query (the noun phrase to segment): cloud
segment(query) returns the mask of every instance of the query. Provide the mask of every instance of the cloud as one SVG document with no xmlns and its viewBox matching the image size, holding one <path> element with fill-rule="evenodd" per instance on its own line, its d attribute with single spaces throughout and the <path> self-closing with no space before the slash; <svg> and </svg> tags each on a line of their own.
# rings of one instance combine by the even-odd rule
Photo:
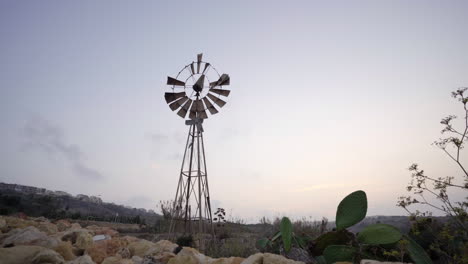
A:
<svg viewBox="0 0 468 264">
<path fill-rule="evenodd" d="M 35 117 L 28 120 L 22 130 L 22 134 L 26 140 L 25 145 L 26 149 L 32 149 L 45 152 L 51 155 L 60 155 L 68 162 L 71 169 L 76 176 L 84 178 L 88 180 L 99 180 L 105 178 L 102 174 L 96 170 L 86 165 L 84 161 L 85 156 L 79 147 L 66 141 L 62 131 L 59 127 L 52 124 L 48 121 L 39 117 Z"/>
</svg>

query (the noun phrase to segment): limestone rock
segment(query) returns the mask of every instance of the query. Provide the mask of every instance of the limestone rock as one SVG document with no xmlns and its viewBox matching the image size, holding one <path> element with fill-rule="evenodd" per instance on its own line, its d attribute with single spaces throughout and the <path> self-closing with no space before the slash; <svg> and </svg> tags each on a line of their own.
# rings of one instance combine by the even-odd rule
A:
<svg viewBox="0 0 468 264">
<path fill-rule="evenodd" d="M 44 232 L 49 235 L 55 234 L 59 231 L 58 230 L 57 226 L 51 223 L 46 221 L 41 221 L 43 222 L 39 222 L 37 227 L 40 231 Z"/>
<path fill-rule="evenodd" d="M 160 263 L 167 264 L 169 261 L 171 259 L 177 256 L 176 255 L 176 254 L 169 252 L 163 252 L 163 253 L 156 256 L 153 256 L 152 259 L 155 263 Z M 145 264 L 145 262 L 141 263 L 144 264 Z"/>
<path fill-rule="evenodd" d="M 229 258 L 223 258 L 215 259 L 208 264 L 238 264 L 242 263 L 245 259 L 240 257 L 231 257 Z"/>
<path fill-rule="evenodd" d="M 3 241 L 1 245 L 3 247 L 7 246 L 26 245 L 35 245 L 50 248 L 57 246 L 59 241 L 55 238 L 49 237 L 44 233 L 39 231 L 36 227 L 30 226 L 23 229 L 15 229 L 10 231 L 9 233 L 5 234 L 6 238 Z"/>
<path fill-rule="evenodd" d="M 122 259 L 121 257 L 113 256 L 109 257 L 108 257 L 100 264 L 120 264 L 120 263 Z"/>
<path fill-rule="evenodd" d="M 213 259 L 210 257 L 204 255 L 199 252 L 195 249 L 188 247 L 183 247 L 183 249 L 177 254 L 177 258 L 179 256 L 190 256 L 194 258 L 198 263 L 210 263 Z"/>
<path fill-rule="evenodd" d="M 82 232 L 77 235 L 77 236 L 75 244 L 74 244 L 77 248 L 82 249 L 84 250 L 93 245 L 93 237 L 88 233 Z"/>
<path fill-rule="evenodd" d="M 72 223 L 70 227 L 70 229 L 81 229 L 82 228 L 80 224 L 78 223 Z"/>
<path fill-rule="evenodd" d="M 89 231 L 86 229 L 80 228 L 78 229 L 70 229 L 66 231 L 63 231 L 53 236 L 57 237 L 63 241 L 69 241 L 73 244 L 75 244 L 77 240 L 77 239 L 80 235 L 81 234 L 89 234 Z"/>
<path fill-rule="evenodd" d="M 14 246 L 16 247 L 4 248 L 0 248 L 0 260 L 2 260 L 2 263 L 9 264 L 45 264 L 43 263 L 52 264 L 63 264 L 64 260 L 58 253 L 52 250 L 43 247 L 37 246 Z"/>
<path fill-rule="evenodd" d="M 299 261 L 291 260 L 279 255 L 268 253 L 258 253 L 250 256 L 242 262 L 240 263 L 243 264 L 304 264 L 304 262 Z"/>
<path fill-rule="evenodd" d="M 160 240 L 150 247 L 144 254 L 145 255 L 149 255 L 153 256 L 161 254 L 165 252 L 169 252 L 171 253 L 175 251 L 173 250 L 179 246 L 167 240 Z"/>
<path fill-rule="evenodd" d="M 203 264 L 199 262 L 193 256 L 185 255 L 186 256 L 181 256 L 177 255 L 177 256 L 169 260 L 168 264 Z"/>
<path fill-rule="evenodd" d="M 145 256 L 147 251 L 155 246 L 155 244 L 149 241 L 145 240 L 138 240 L 140 241 L 133 242 L 128 245 L 128 247 L 130 251 L 132 256 L 138 256 L 142 257 Z"/>
<path fill-rule="evenodd" d="M 61 241 L 57 246 L 53 248 L 56 252 L 60 254 L 66 261 L 72 260 L 77 257 L 74 255 L 71 243 L 68 241 Z"/>
<path fill-rule="evenodd" d="M 118 251 L 124 247 L 126 247 L 126 241 L 119 238 L 112 238 L 114 239 L 100 241 L 96 242 L 91 246 L 86 249 L 86 253 L 91 256 L 91 257 L 95 262 L 99 264 L 100 263 L 107 257 L 116 255 Z"/>
<path fill-rule="evenodd" d="M 134 256 L 130 259 L 132 260 L 134 264 L 142 264 L 143 260 L 143 258 L 138 256 Z"/>
<path fill-rule="evenodd" d="M 65 231 L 69 228 L 71 227 L 71 223 L 68 221 L 63 219 L 56 221 L 56 225 L 57 227 L 60 232 Z"/>
<path fill-rule="evenodd" d="M 105 247 L 105 245 L 96 243 L 93 246 L 88 248 L 85 252 L 91 257 L 93 261 L 99 264 L 100 263 L 108 256 Z"/>
<path fill-rule="evenodd" d="M 18 228 L 21 229 L 25 228 L 29 226 L 36 226 L 39 224 L 36 222 L 24 219 L 23 219 L 16 217 L 12 217 L 8 216 L 3 218 L 6 222 L 7 227 L 6 228 L 6 229 L 2 231 L 8 231 L 12 229 Z"/>
<path fill-rule="evenodd" d="M 7 226 L 7 224 L 5 220 L 5 219 L 0 218 L 0 231 L 5 230 L 6 230 Z"/>
<path fill-rule="evenodd" d="M 85 256 L 81 256 L 71 261 L 66 262 L 66 264 L 96 264 L 91 258 L 89 255 L 83 255 Z"/>
</svg>

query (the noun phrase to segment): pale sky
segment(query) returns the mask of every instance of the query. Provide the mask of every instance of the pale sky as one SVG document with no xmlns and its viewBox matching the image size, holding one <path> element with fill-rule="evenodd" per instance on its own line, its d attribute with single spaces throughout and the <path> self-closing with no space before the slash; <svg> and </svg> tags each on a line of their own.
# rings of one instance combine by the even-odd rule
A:
<svg viewBox="0 0 468 264">
<path fill-rule="evenodd" d="M 230 74 L 232 92 L 227 105 L 203 124 L 211 195 L 216 207 L 224 207 L 229 217 L 255 222 L 263 216 L 271 217 L 282 215 L 320 219 L 323 215 L 334 221 L 336 206 L 345 195 L 360 189 L 366 191 L 369 201 L 368 215 L 404 215 L 405 211 L 395 206 L 397 197 L 406 194 L 405 187 L 410 179 L 407 167 L 415 161 L 431 176 L 457 175 L 456 166 L 431 143 L 440 137 L 440 119 L 449 114 L 461 114 L 461 109 L 450 96 L 450 92 L 462 86 L 468 86 L 468 1 L 23 1 L 0 1 L 0 181 L 35 186 L 77 194 L 99 195 L 106 201 L 154 210 L 159 200 L 169 200 L 174 198 L 188 128 L 182 119 L 169 109 L 164 99 L 167 75 L 173 76 L 200 53 L 220 71 Z"/>
</svg>

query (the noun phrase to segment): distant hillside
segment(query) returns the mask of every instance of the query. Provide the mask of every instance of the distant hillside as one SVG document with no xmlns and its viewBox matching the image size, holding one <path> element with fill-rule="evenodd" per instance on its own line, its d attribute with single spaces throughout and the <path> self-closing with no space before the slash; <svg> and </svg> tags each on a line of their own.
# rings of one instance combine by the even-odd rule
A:
<svg viewBox="0 0 468 264">
<path fill-rule="evenodd" d="M 89 196 L 81 194 L 74 196 L 62 191 L 52 191 L 42 188 L 12 184 L 0 183 L 0 214 L 5 215 L 17 213 L 23 213 L 29 216 L 42 216 L 53 219 L 64 218 L 105 221 L 127 223 L 143 223 L 152 224 L 163 217 L 157 214 L 152 210 L 148 210 L 141 208 L 138 209 L 112 203 L 105 203 L 99 197 L 93 196 Z"/>
</svg>

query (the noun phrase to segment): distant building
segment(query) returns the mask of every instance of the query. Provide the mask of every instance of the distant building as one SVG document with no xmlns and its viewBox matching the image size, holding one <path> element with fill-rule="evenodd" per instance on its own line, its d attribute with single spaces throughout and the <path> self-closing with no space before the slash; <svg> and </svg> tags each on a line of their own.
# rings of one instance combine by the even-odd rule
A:
<svg viewBox="0 0 468 264">
<path fill-rule="evenodd" d="M 65 196 L 72 197 L 72 195 L 66 192 L 62 191 L 55 191 L 54 190 L 53 195 L 58 196 Z"/>
</svg>

